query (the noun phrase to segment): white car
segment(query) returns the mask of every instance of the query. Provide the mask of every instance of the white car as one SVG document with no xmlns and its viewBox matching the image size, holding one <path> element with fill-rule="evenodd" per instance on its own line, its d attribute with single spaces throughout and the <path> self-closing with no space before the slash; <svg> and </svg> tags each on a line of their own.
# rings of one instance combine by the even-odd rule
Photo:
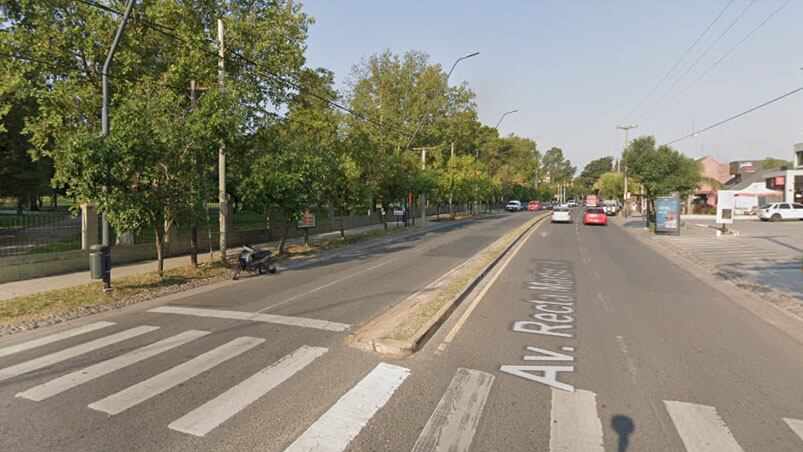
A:
<svg viewBox="0 0 803 452">
<path fill-rule="evenodd" d="M 551 216 L 551 223 L 572 223 L 572 212 L 568 206 L 561 205 L 553 208 Z"/>
<path fill-rule="evenodd" d="M 515 212 L 524 210 L 524 208 L 521 202 L 517 200 L 512 200 L 506 205 L 505 210 L 509 211 L 510 212 Z"/>
<path fill-rule="evenodd" d="M 761 220 L 765 221 L 798 220 L 803 220 L 803 204 L 797 203 L 782 202 L 780 203 L 766 204 L 760 207 L 758 215 Z"/>
</svg>

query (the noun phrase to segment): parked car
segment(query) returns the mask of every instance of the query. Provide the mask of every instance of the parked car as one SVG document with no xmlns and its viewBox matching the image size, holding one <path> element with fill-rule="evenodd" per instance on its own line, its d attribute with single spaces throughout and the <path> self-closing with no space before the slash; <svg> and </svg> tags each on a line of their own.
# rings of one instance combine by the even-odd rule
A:
<svg viewBox="0 0 803 452">
<path fill-rule="evenodd" d="M 570 208 L 567 206 L 557 206 L 552 208 L 551 221 L 553 223 L 572 223 L 572 214 Z"/>
<path fill-rule="evenodd" d="M 760 207 L 758 215 L 762 221 L 771 221 L 775 222 L 783 220 L 803 220 L 803 204 L 799 203 L 794 203 L 785 202 L 781 203 L 766 204 Z"/>
<path fill-rule="evenodd" d="M 521 202 L 517 200 L 512 200 L 507 203 L 505 210 L 509 211 L 510 212 L 517 212 L 523 210 L 524 208 Z"/>
<path fill-rule="evenodd" d="M 583 223 L 586 225 L 607 225 L 608 221 L 608 215 L 604 207 L 590 207 L 585 210 L 583 218 Z"/>
<path fill-rule="evenodd" d="M 528 211 L 537 211 L 541 210 L 541 205 L 539 201 L 530 201 L 527 207 Z"/>
<path fill-rule="evenodd" d="M 618 213 L 619 208 L 618 207 L 618 202 L 615 200 L 606 200 L 604 201 L 603 202 L 603 207 L 604 211 L 607 215 L 614 216 Z"/>
</svg>

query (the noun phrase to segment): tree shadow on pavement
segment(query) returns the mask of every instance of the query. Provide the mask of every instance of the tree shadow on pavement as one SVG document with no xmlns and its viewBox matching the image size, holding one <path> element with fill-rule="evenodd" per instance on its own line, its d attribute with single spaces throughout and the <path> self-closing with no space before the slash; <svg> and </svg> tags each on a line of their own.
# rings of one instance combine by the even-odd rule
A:
<svg viewBox="0 0 803 452">
<path fill-rule="evenodd" d="M 635 424 L 630 417 L 622 415 L 614 415 L 611 420 L 611 426 L 618 436 L 618 452 L 624 452 L 627 450 L 629 442 L 629 437 L 635 430 Z"/>
</svg>

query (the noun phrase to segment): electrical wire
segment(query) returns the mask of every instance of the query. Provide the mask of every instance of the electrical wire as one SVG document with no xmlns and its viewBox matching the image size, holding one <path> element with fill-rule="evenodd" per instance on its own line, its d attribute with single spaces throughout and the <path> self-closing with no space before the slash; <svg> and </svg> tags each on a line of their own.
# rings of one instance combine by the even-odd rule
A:
<svg viewBox="0 0 803 452">
<path fill-rule="evenodd" d="M 803 91 L 803 86 L 799 87 L 799 88 L 792 90 L 777 97 L 747 110 L 732 116 L 726 119 L 704 128 L 693 132 L 687 135 L 663 144 L 666 145 L 670 145 L 692 137 L 741 117 L 785 98 L 793 95 L 799 92 Z"/>
<path fill-rule="evenodd" d="M 761 28 L 781 11 L 785 7 L 791 2 L 791 0 L 787 0 L 782 4 L 748 33 L 732 47 L 726 52 L 715 62 L 703 72 L 694 80 L 688 84 L 654 112 L 645 118 L 642 122 L 647 121 L 654 117 L 675 100 L 683 94 L 690 88 L 697 83 L 706 75 L 742 45 L 746 41 Z"/>
<path fill-rule="evenodd" d="M 653 87 L 648 93 L 630 112 L 626 117 L 626 119 L 630 118 L 652 95 L 657 89 L 670 75 L 689 54 L 731 5 L 733 4 L 735 0 L 729 0 L 725 5 L 709 24 L 685 52 L 672 66 L 658 82 Z"/>
<path fill-rule="evenodd" d="M 756 2 L 758 0 L 752 0 L 739 14 L 715 39 L 709 46 L 686 70 L 680 77 L 676 79 L 672 85 L 657 99 L 652 103 L 648 109 L 644 111 L 640 117 L 635 121 L 638 123 L 651 112 L 656 105 L 665 98 L 667 94 L 673 90 L 689 73 L 716 45 L 746 13 Z"/>
</svg>

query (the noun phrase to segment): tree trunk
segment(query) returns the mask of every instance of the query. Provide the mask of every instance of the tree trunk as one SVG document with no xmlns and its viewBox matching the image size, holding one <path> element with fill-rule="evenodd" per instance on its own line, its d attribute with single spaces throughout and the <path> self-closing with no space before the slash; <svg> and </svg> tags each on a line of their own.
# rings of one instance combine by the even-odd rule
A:
<svg viewBox="0 0 803 452">
<path fill-rule="evenodd" d="M 284 251 L 286 242 L 289 232 L 290 226 L 292 222 L 292 220 L 288 220 L 285 224 L 283 235 L 280 241 L 278 252 L 279 256 L 280 255 L 284 254 Z"/>
<path fill-rule="evenodd" d="M 341 215 L 339 220 L 340 226 L 340 228 L 341 238 L 345 240 L 346 237 L 345 232 L 345 221 L 343 216 Z"/>
<path fill-rule="evenodd" d="M 164 273 L 164 262 L 162 246 L 163 245 L 164 235 L 162 229 L 161 221 L 157 220 L 154 225 L 155 241 L 157 257 L 157 272 L 160 277 L 163 277 Z"/>
<path fill-rule="evenodd" d="M 18 215 L 22 215 L 24 210 L 24 200 L 21 196 L 17 198 L 16 209 L 16 214 Z"/>
</svg>

